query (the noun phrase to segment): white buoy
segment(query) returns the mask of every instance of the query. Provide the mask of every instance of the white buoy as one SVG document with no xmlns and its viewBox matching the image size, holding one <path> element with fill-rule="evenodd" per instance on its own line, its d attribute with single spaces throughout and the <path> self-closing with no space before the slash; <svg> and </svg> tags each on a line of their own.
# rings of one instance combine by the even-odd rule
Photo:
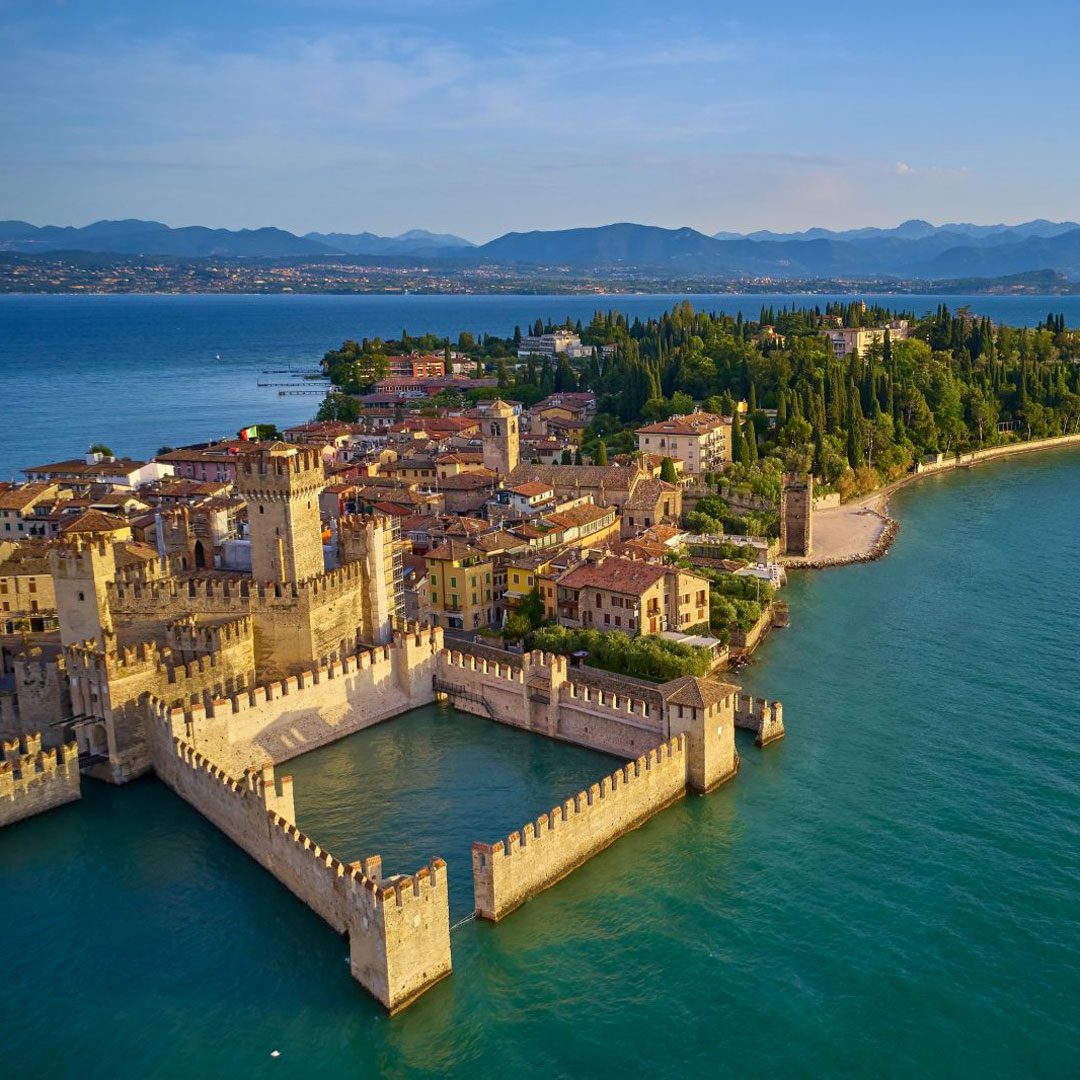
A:
<svg viewBox="0 0 1080 1080">
<path fill-rule="evenodd" d="M 276 1049 L 272 1051 L 270 1056 L 274 1058 L 280 1057 L 280 1051 Z"/>
</svg>

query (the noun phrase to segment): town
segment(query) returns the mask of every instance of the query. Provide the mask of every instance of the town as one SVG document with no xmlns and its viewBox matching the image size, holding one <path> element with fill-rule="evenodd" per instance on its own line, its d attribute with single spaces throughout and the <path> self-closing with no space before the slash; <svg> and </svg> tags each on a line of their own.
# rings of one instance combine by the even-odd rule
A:
<svg viewBox="0 0 1080 1080">
<path fill-rule="evenodd" d="M 346 865 L 298 826 L 291 780 L 276 767 L 309 751 L 436 701 L 541 736 L 604 752 L 621 763 L 596 783 L 502 838 L 477 839 L 472 852 L 475 915 L 496 922 L 687 792 L 706 793 L 739 772 L 735 728 L 747 729 L 761 748 L 785 736 L 782 704 L 745 694 L 731 679 L 769 632 L 791 618 L 781 596 L 789 568 L 877 557 L 892 539 L 892 522 L 856 499 L 881 485 L 990 454 L 1075 437 L 1070 397 L 1061 396 L 1062 419 L 1032 411 L 974 413 L 951 458 L 939 450 L 912 462 L 912 437 L 941 446 L 932 411 L 917 432 L 901 363 L 929 360 L 927 337 L 971 335 L 985 353 L 1010 344 L 1007 329 L 945 311 L 921 323 L 864 305 L 823 312 L 763 312 L 755 324 L 698 314 L 687 305 L 645 327 L 599 312 L 589 329 L 540 323 L 507 339 L 416 340 L 345 342 L 308 375 L 325 395 L 318 419 L 283 430 L 254 423 L 227 440 L 159 450 L 150 460 L 131 460 L 98 443 L 79 458 L 25 467 L 24 481 L 0 486 L 0 827 L 79 799 L 84 781 L 122 785 L 151 773 L 181 796 L 348 940 L 353 977 L 391 1012 L 399 1011 L 452 971 L 447 869 L 440 857 L 414 871 L 384 870 L 378 852 Z M 1065 324 L 1053 317 L 1026 345 L 1069 346 Z M 821 366 L 816 388 L 780 363 L 812 353 Z M 727 348 L 745 349 L 747 381 L 719 376 Z M 866 549 L 846 555 L 833 536 L 838 522 Z M 1012 390 L 1006 372 L 987 385 L 1006 405 Z"/>
<path fill-rule="evenodd" d="M 226 442 L 163 451 L 150 461 L 130 461 L 98 446 L 82 458 L 26 468 L 26 482 L 0 489 L 0 713 L 4 761 L 0 768 L 0 826 L 79 798 L 84 777 L 119 785 L 153 771 L 349 939 L 353 976 L 393 1012 L 451 971 L 448 902 L 442 860 L 407 875 L 384 873 L 377 855 L 346 867 L 297 828 L 289 777 L 275 776 L 274 765 L 437 698 L 496 721 L 603 751 L 629 764 L 506 839 L 474 845 L 476 913 L 495 921 L 685 792 L 709 790 L 738 772 L 734 727 L 750 728 L 761 745 L 784 735 L 780 703 L 752 699 L 718 676 L 787 615 L 773 597 L 783 578 L 778 538 L 693 536 L 680 526 L 687 505 L 709 492 L 701 473 L 721 475 L 731 455 L 731 418 L 701 413 L 640 428 L 641 453 L 606 464 L 551 464 L 579 442 L 596 409 L 592 394 L 553 394 L 526 411 L 495 396 L 460 415 L 414 415 L 396 422 L 378 405 L 361 422 L 315 421 L 262 439 L 256 429 Z M 752 624 L 718 636 L 710 634 L 711 576 L 738 582 L 740 596 L 757 596 Z M 784 490 L 789 550 L 809 552 L 812 483 L 794 477 Z M 607 631 L 631 652 L 647 642 L 660 667 L 623 655 L 640 679 L 606 663 L 594 637 Z M 439 360 L 411 356 L 406 380 L 445 379 Z M 543 334 L 522 349 L 565 346 Z"/>
</svg>

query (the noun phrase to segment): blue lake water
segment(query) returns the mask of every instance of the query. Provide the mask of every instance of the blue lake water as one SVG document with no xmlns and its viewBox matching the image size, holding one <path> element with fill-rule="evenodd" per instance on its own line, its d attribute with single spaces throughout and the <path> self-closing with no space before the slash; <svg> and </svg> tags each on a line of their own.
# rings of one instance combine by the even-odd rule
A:
<svg viewBox="0 0 1080 1080">
<path fill-rule="evenodd" d="M 615 307 L 630 316 L 657 316 L 683 296 L 218 296 L 204 295 L 94 296 L 4 295 L 0 297 L 0 479 L 9 479 L 22 468 L 81 454 L 92 442 L 104 441 L 120 454 L 148 456 L 165 444 L 177 446 L 230 434 L 255 422 L 297 423 L 309 419 L 318 407 L 319 397 L 279 397 L 277 388 L 258 388 L 258 381 L 281 381 L 287 377 L 260 375 L 265 369 L 313 370 L 324 353 L 348 337 L 399 337 L 403 326 L 416 336 L 427 331 L 455 336 L 461 331 L 507 335 L 539 318 L 588 320 L 595 310 Z M 1080 297 L 952 297 L 945 300 L 953 309 L 964 304 L 999 321 L 1035 325 L 1051 310 L 1064 312 L 1070 326 L 1080 324 Z M 756 318 L 762 305 L 824 304 L 830 297 L 721 295 L 689 297 L 697 307 Z M 935 309 L 941 297 L 886 297 L 883 302 L 921 312 Z"/>
</svg>

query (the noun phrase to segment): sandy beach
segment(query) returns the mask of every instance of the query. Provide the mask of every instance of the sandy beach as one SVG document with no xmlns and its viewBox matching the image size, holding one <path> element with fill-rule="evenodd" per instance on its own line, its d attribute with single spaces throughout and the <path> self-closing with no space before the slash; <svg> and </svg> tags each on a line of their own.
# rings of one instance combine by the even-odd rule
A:
<svg viewBox="0 0 1080 1080">
<path fill-rule="evenodd" d="M 876 491 L 845 504 L 815 511 L 813 517 L 813 550 L 809 557 L 785 557 L 781 560 L 788 569 L 817 569 L 873 560 L 886 553 L 899 528 L 899 523 L 888 515 L 888 502 L 895 491 L 928 475 L 935 475 L 959 468 L 971 468 L 979 463 L 1019 454 L 1064 448 L 1080 445 L 1080 435 L 1074 434 L 1011 444 L 968 453 L 913 473 Z"/>
</svg>

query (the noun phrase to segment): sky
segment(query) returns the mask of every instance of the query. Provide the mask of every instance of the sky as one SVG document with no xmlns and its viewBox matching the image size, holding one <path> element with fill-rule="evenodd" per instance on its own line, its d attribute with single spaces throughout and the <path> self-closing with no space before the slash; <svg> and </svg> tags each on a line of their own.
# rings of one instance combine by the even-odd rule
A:
<svg viewBox="0 0 1080 1080">
<path fill-rule="evenodd" d="M 290 230 L 395 233 L 418 227 L 482 242 L 507 232 L 632 221 L 708 232 L 890 226 L 909 218 L 985 223 L 1080 219 L 1080 171 L 1075 44 L 1080 37 L 1080 4 L 1041 2 L 774 3 L 613 0 L 502 0 L 259 0 L 65 0 L 0 0 L 0 218 L 73 225 L 127 217 L 232 228 L 274 225 Z"/>
</svg>

